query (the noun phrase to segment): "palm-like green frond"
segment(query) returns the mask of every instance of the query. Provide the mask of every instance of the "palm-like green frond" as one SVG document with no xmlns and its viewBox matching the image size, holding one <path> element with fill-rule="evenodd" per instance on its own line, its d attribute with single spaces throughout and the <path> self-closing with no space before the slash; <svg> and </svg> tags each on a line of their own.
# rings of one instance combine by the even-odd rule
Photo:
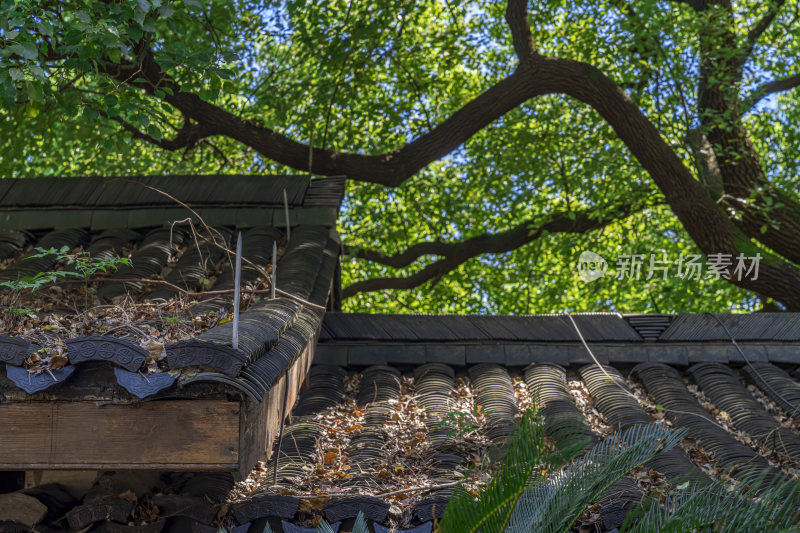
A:
<svg viewBox="0 0 800 533">
<path fill-rule="evenodd" d="M 511 533 L 526 533 L 532 531 L 550 533 L 559 533 L 567 531 L 591 502 L 596 501 L 602 492 L 626 473 L 679 443 L 685 434 L 685 429 L 671 431 L 664 426 L 650 424 L 634 426 L 619 434 L 596 445 L 588 453 L 557 473 L 528 488 L 521 496 L 510 518 L 507 531 Z"/>
<path fill-rule="evenodd" d="M 360 511 L 355 522 L 351 533 L 370 533 L 365 515 Z"/>
<path fill-rule="evenodd" d="M 582 446 L 583 442 L 576 442 L 575 446 L 553 452 L 548 452 L 544 442 L 545 434 L 541 414 L 530 408 L 523 414 L 509 442 L 506 454 L 501 464 L 477 500 L 461 487 L 457 488 L 447 507 L 440 523 L 440 532 L 445 533 L 498 533 L 504 531 L 518 498 L 532 482 L 542 478 L 541 469 L 550 470 L 553 465 L 559 466 L 570 459 Z"/>
<path fill-rule="evenodd" d="M 334 532 L 331 526 L 323 519 L 321 519 L 316 529 L 316 533 L 334 533 Z"/>
<path fill-rule="evenodd" d="M 733 487 L 729 484 L 719 482 L 703 487 L 692 486 L 682 491 L 674 491 L 668 494 L 663 502 L 648 499 L 630 513 L 623 528 L 628 533 L 671 533 L 701 531 L 712 531 L 716 533 L 735 533 L 744 531 L 761 532 L 800 531 L 800 486 L 794 479 L 788 481 L 759 490 L 757 486 Z"/>
<path fill-rule="evenodd" d="M 357 516 L 351 533 L 370 533 L 365 515 L 360 511 Z M 323 518 L 317 526 L 316 533 L 334 533 L 332 528 Z"/>
</svg>

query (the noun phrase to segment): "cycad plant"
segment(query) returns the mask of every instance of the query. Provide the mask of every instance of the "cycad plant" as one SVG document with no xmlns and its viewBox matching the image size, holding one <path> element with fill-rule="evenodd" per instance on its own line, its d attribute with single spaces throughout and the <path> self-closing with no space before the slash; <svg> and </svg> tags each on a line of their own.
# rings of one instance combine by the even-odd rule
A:
<svg viewBox="0 0 800 533">
<path fill-rule="evenodd" d="M 568 462 L 575 450 L 584 450 L 583 442 L 566 451 L 548 452 L 545 444 L 542 420 L 534 410 L 525 413 L 511 439 L 506 457 L 486 487 L 476 495 L 461 488 L 455 492 L 438 526 L 437 533 L 567 533 L 589 505 L 599 500 L 602 493 L 623 475 L 677 445 L 686 433 L 684 429 L 672 430 L 654 424 L 633 426 L 619 434 L 598 444 L 574 461 Z M 625 533 L 682 533 L 709 532 L 718 533 L 800 531 L 800 485 L 795 479 L 766 483 L 766 476 L 759 481 L 735 486 L 728 482 L 717 482 L 702 487 L 686 483 L 646 499 L 631 510 L 621 530 Z"/>
<path fill-rule="evenodd" d="M 686 435 L 684 430 L 671 431 L 659 425 L 634 426 L 624 432 L 597 445 L 579 459 L 564 467 L 577 451 L 583 450 L 586 442 L 577 442 L 569 450 L 549 451 L 545 445 L 543 424 L 540 415 L 532 408 L 524 413 L 510 442 L 507 454 L 490 481 L 477 497 L 461 488 L 457 489 L 447 507 L 438 528 L 439 533 L 482 533 L 563 532 L 569 529 L 589 504 L 597 500 L 602 492 L 626 473 L 676 445 Z"/>
<path fill-rule="evenodd" d="M 596 445 L 589 452 L 556 473 L 526 489 L 518 501 L 509 521 L 506 532 L 528 532 L 559 533 L 568 531 L 588 506 L 599 499 L 601 494 L 626 473 L 677 445 L 687 432 L 683 429 L 671 431 L 661 425 L 649 424 L 633 426 L 623 432 Z"/>
<path fill-rule="evenodd" d="M 359 511 L 353 527 L 351 533 L 371 533 L 368 526 L 366 519 L 363 513 Z M 334 533 L 333 528 L 324 519 L 321 520 L 316 529 L 316 533 Z M 262 533 L 273 533 L 273 531 L 267 523 Z"/>
<path fill-rule="evenodd" d="M 764 482 L 735 487 L 728 483 L 717 482 L 704 487 L 692 486 L 668 493 L 663 500 L 647 499 L 629 514 L 623 527 L 625 533 L 652 533 L 709 532 L 720 533 L 800 531 L 800 486 L 794 479 L 767 486 Z"/>
</svg>

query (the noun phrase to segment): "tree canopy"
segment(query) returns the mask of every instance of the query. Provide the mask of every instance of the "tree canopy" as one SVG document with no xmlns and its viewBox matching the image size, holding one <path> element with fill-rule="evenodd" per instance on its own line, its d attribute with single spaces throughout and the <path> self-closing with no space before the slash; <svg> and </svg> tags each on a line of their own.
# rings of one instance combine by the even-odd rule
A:
<svg viewBox="0 0 800 533">
<path fill-rule="evenodd" d="M 194 173 L 302 173 L 350 177 L 340 228 L 345 246 L 343 269 L 347 310 L 518 313 L 559 311 L 800 310 L 800 198 L 797 185 L 800 137 L 800 2 L 788 0 L 457 1 L 318 0 L 313 2 L 221 0 L 80 0 L 46 1 L 0 0 L 0 173 L 3 177 Z M 586 250 L 600 255 L 611 267 L 604 277 L 584 282 L 578 274 L 579 257 Z M 705 266 L 698 280 L 677 274 L 691 257 Z M 745 274 L 736 271 L 737 258 L 759 258 L 758 275 Z M 641 276 L 632 276 L 630 260 L 640 257 Z"/>
</svg>

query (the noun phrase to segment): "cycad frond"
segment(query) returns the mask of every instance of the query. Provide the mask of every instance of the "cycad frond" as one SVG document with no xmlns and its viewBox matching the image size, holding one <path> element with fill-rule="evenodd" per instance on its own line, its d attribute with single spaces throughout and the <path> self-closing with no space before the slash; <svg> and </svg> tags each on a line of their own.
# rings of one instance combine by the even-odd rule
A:
<svg viewBox="0 0 800 533">
<path fill-rule="evenodd" d="M 733 487 L 729 484 L 718 482 L 705 487 L 690 487 L 682 491 L 675 491 L 667 495 L 664 503 L 648 499 L 629 514 L 623 529 L 630 533 L 672 533 L 692 531 L 713 531 L 717 533 L 734 533 L 744 531 L 800 531 L 800 486 L 794 479 L 759 490 L 760 486 Z"/>
<path fill-rule="evenodd" d="M 358 514 L 351 533 L 370 533 L 365 515 L 361 512 Z"/>
<path fill-rule="evenodd" d="M 530 487 L 523 493 L 514 509 L 507 528 L 507 533 L 526 533 L 532 531 L 550 533 L 561 533 L 567 531 L 590 503 L 597 500 L 602 492 L 626 473 L 679 443 L 686 433 L 683 429 L 672 431 L 661 425 L 650 424 L 633 426 L 622 433 L 598 444 L 585 455 L 554 475 Z"/>
<path fill-rule="evenodd" d="M 316 533 L 334 533 L 334 532 L 331 526 L 323 519 L 321 519 L 316 529 Z"/>
<path fill-rule="evenodd" d="M 548 471 L 553 466 L 559 466 L 570 459 L 583 445 L 579 441 L 576 446 L 554 452 L 547 452 L 544 439 L 545 435 L 541 414 L 530 408 L 523 415 L 510 439 L 505 457 L 499 467 L 477 500 L 461 487 L 457 488 L 446 509 L 439 526 L 442 533 L 499 533 L 505 530 L 509 518 L 517 500 L 529 485 L 543 477 L 539 469 L 543 467 Z"/>
<path fill-rule="evenodd" d="M 365 515 L 360 510 L 353 525 L 352 533 L 370 533 Z M 317 526 L 316 533 L 334 533 L 333 529 L 323 518 Z"/>
</svg>

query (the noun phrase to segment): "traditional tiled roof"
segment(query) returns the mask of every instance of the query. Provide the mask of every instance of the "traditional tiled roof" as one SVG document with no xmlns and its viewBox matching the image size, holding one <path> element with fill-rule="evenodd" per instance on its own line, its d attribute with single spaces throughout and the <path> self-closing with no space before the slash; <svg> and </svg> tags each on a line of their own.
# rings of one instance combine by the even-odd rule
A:
<svg viewBox="0 0 800 533">
<path fill-rule="evenodd" d="M 800 438 L 795 431 L 800 407 L 800 385 L 793 365 L 750 360 L 751 346 L 778 344 L 792 346 L 796 338 L 795 315 L 751 315 L 733 316 L 681 315 L 663 320 L 657 340 L 640 334 L 627 315 L 574 315 L 577 326 L 591 349 L 613 342 L 619 349 L 644 345 L 691 343 L 697 349 L 697 361 L 678 365 L 652 361 L 606 364 L 542 361 L 522 364 L 403 361 L 399 359 L 386 364 L 379 356 L 390 341 L 403 348 L 458 343 L 468 346 L 548 345 L 563 347 L 580 341 L 559 317 L 491 317 L 351 315 L 327 313 L 318 349 L 359 342 L 366 355 L 371 349 L 378 363 L 323 364 L 319 356 L 310 371 L 308 387 L 297 399 L 281 440 L 258 474 L 258 483 L 231 505 L 222 507 L 234 484 L 215 475 L 201 475 L 191 483 L 170 485 L 171 494 L 152 493 L 164 519 L 156 529 L 180 526 L 205 532 L 221 516 L 229 531 L 261 531 L 268 522 L 276 533 L 306 531 L 295 524 L 309 520 L 309 508 L 345 530 L 359 511 L 365 512 L 375 533 L 399 526 L 399 531 L 430 532 L 433 518 L 442 514 L 454 489 L 446 484 L 461 478 L 473 458 L 438 423 L 453 410 L 484 406 L 485 425 L 478 431 L 502 450 L 526 401 L 535 401 L 542 415 L 545 431 L 557 446 L 566 446 L 582 435 L 587 448 L 627 428 L 666 421 L 687 429 L 689 438 L 683 445 L 655 458 L 635 475 L 623 477 L 606 492 L 595 507 L 599 531 L 611 531 L 621 524 L 632 505 L 644 496 L 639 479 L 664 478 L 674 485 L 685 483 L 704 485 L 722 473 L 748 485 L 762 478 L 769 484 L 798 478 L 794 466 L 800 459 Z M 434 490 L 420 490 L 402 510 L 391 498 L 381 497 L 377 479 L 407 485 L 401 474 L 377 471 L 396 460 L 388 431 L 400 402 L 413 402 L 413 412 L 423 412 L 423 436 L 412 449 L 421 459 Z M 352 494 L 319 501 L 320 507 L 301 505 L 293 480 L 328 467 L 320 441 L 333 430 L 330 419 L 358 410 L 359 421 L 347 430 L 346 442 L 338 452 L 348 478 L 343 487 Z M 732 333 L 750 362 L 715 362 L 713 346 L 733 343 L 714 330 L 717 326 Z M 76 520 L 94 504 L 88 498 L 67 515 Z M 698 325 L 687 333 L 676 334 L 686 323 Z M 469 395 L 457 393 L 462 384 L 469 385 Z M 548 327 L 525 326 L 541 319 Z M 684 340 L 683 335 L 698 336 L 706 340 Z"/>
<path fill-rule="evenodd" d="M 329 313 L 325 316 L 316 361 L 343 365 L 444 363 L 457 365 L 487 363 L 524 365 L 535 362 L 550 362 L 564 365 L 593 363 L 580 338 L 592 345 L 592 351 L 600 363 L 625 363 L 658 362 L 685 365 L 695 362 L 712 361 L 742 363 L 744 359 L 732 340 L 736 341 L 752 361 L 800 364 L 800 314 L 794 313 L 635 315 L 600 313 L 573 314 L 574 325 L 568 315 L 494 316 L 452 315 L 384 315 Z"/>
<path fill-rule="evenodd" d="M 132 266 L 121 268 L 111 276 L 120 279 L 147 279 L 161 274 L 176 243 L 185 242 L 191 245 L 163 279 L 180 288 L 192 288 L 207 274 L 200 259 L 220 258 L 222 253 L 199 238 L 196 244 L 186 226 L 172 224 L 177 220 L 202 218 L 204 223 L 216 229 L 229 247 L 235 247 L 235 233 L 243 233 L 243 256 L 262 268 L 270 262 L 273 243 L 285 237 L 288 222 L 291 235 L 277 268 L 277 288 L 295 297 L 264 298 L 241 314 L 238 349 L 231 348 L 233 321 L 223 322 L 198 335 L 166 346 L 169 369 L 183 372 L 144 377 L 137 372 L 148 351 L 126 339 L 109 336 L 76 337 L 66 342 L 70 365 L 53 374 L 30 375 L 20 367 L 27 356 L 42 347 L 20 338 L 0 334 L 0 363 L 7 367 L 0 388 L 6 397 L 18 397 L 20 388 L 30 394 L 52 388 L 51 393 L 69 388 L 69 382 L 80 377 L 78 366 L 95 360 L 112 363 L 121 394 L 145 397 L 188 383 L 208 381 L 224 384 L 259 402 L 273 381 L 316 335 L 323 312 L 299 301 L 325 306 L 331 290 L 340 244 L 334 226 L 344 191 L 344 179 L 334 178 L 313 180 L 300 176 L 160 176 L 117 179 L 103 178 L 38 178 L 0 181 L 0 259 L 11 257 L 32 243 L 45 249 L 83 246 L 95 257 L 105 254 L 117 255 L 124 247 L 132 249 Z M 56 262 L 55 256 L 32 257 L 30 252 L 10 263 L 0 274 L 0 280 L 13 280 L 20 276 L 50 270 Z M 106 300 L 142 288 L 142 282 L 102 283 L 97 295 Z M 201 298 L 197 309 L 217 309 L 231 305 L 232 295 Z M 234 289 L 232 268 L 226 267 L 211 290 Z M 142 299 L 169 298 L 177 293 L 167 284 L 140 295 Z M 243 284 L 258 277 L 256 269 L 244 264 Z M 194 213 L 175 203 L 177 199 L 190 207 Z M 168 193 L 170 198 L 143 185 Z"/>
</svg>

